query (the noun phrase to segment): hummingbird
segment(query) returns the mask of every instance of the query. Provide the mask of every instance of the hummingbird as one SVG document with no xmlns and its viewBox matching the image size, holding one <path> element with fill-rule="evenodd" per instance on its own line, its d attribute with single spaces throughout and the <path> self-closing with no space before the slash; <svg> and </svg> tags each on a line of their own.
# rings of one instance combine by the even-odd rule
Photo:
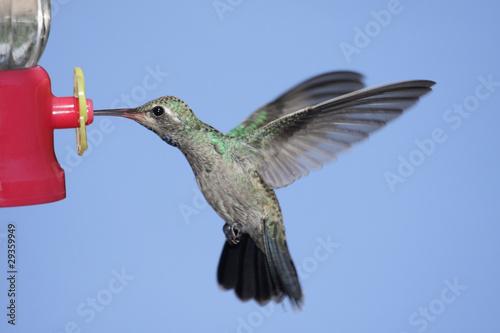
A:
<svg viewBox="0 0 500 333">
<path fill-rule="evenodd" d="M 240 124 L 226 134 L 201 121 L 184 101 L 174 96 L 166 96 L 155 99 L 137 108 L 97 110 L 93 113 L 98 116 L 118 116 L 134 120 L 155 133 L 168 144 L 179 149 L 187 159 L 194 173 L 198 185 L 206 200 L 224 221 L 223 230 L 225 240 L 217 271 L 218 285 L 226 290 L 234 289 L 237 297 L 243 301 L 253 299 L 262 306 L 273 300 L 280 304 L 287 296 L 293 309 L 301 309 L 303 305 L 303 292 L 287 245 L 281 209 L 274 189 L 282 188 L 307 175 L 311 171 L 319 169 L 326 163 L 334 161 L 338 155 L 400 115 L 423 95 L 430 91 L 435 82 L 426 80 L 406 81 L 365 88 L 360 74 L 348 71 L 335 71 L 318 75 L 295 86 L 271 102 L 259 108 Z"/>
</svg>

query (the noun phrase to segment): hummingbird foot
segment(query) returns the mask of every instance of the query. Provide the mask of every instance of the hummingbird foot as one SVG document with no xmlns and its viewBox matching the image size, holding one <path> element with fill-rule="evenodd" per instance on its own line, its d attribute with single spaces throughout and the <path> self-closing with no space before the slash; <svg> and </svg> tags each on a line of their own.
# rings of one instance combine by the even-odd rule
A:
<svg viewBox="0 0 500 333">
<path fill-rule="evenodd" d="M 241 231 L 241 224 L 237 222 L 235 222 L 232 226 L 227 223 L 223 226 L 223 231 L 226 237 L 226 239 L 230 244 L 235 245 L 239 243 L 243 234 Z"/>
</svg>

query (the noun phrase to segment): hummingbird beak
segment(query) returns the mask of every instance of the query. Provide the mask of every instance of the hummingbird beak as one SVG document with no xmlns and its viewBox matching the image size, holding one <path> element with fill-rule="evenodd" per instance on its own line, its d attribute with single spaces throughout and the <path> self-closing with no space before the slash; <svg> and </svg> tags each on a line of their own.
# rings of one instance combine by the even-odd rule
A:
<svg viewBox="0 0 500 333">
<path fill-rule="evenodd" d="M 94 110 L 94 115 L 97 116 L 117 116 L 126 118 L 134 120 L 137 120 L 144 119 L 144 116 L 142 112 L 141 112 L 137 109 L 106 109 L 104 110 Z"/>
</svg>

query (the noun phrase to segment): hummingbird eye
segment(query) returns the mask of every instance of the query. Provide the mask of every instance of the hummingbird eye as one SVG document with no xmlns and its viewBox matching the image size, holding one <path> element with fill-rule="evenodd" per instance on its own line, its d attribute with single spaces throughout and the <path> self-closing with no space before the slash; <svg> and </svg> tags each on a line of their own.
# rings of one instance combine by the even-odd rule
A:
<svg viewBox="0 0 500 333">
<path fill-rule="evenodd" d="M 152 113 L 156 116 L 159 117 L 163 115 L 165 113 L 165 109 L 161 106 L 156 106 L 152 109 Z"/>
</svg>

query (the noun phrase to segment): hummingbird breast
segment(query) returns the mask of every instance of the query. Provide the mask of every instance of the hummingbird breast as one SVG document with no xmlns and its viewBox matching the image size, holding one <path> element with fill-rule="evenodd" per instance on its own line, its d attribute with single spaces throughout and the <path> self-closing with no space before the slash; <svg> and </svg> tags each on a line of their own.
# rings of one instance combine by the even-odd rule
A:
<svg viewBox="0 0 500 333">
<path fill-rule="evenodd" d="M 243 227 L 242 231 L 248 233 L 252 236 L 261 233 L 262 226 L 261 221 L 265 216 L 269 206 L 276 206 L 279 211 L 279 206 L 274 191 L 264 183 L 255 168 L 254 164 L 248 159 L 239 159 L 213 151 L 208 154 L 203 154 L 204 158 L 199 156 L 194 156 L 184 153 L 194 172 L 198 185 L 206 200 L 223 220 L 230 225 L 239 222 Z"/>
</svg>

